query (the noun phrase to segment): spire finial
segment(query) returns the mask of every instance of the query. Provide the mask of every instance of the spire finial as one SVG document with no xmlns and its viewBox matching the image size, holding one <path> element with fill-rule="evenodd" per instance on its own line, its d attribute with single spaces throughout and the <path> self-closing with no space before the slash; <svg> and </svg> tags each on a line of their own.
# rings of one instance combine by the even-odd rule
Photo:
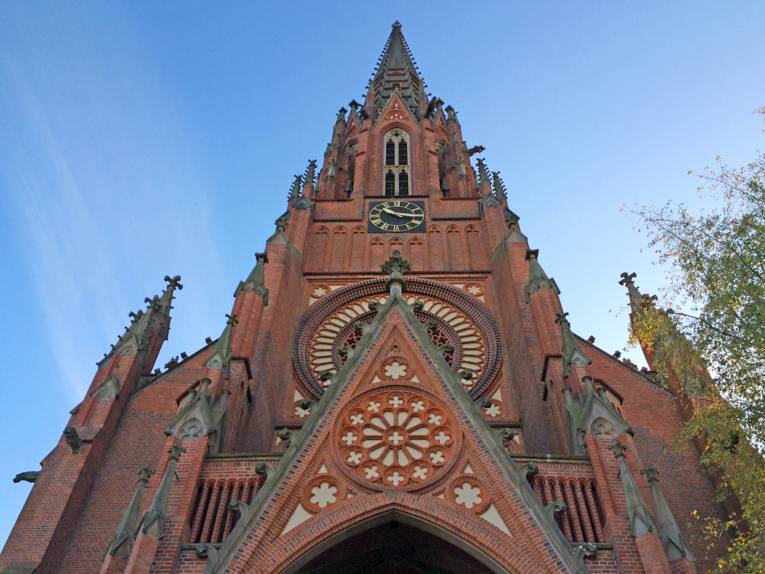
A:
<svg viewBox="0 0 765 574">
<path fill-rule="evenodd" d="M 490 195 L 491 191 L 491 183 L 489 175 L 489 171 L 483 158 L 477 158 L 478 172 L 478 185 L 482 196 Z"/>
<path fill-rule="evenodd" d="M 642 304 L 643 297 L 635 284 L 634 280 L 636 277 L 636 273 L 631 273 L 623 272 L 620 276 L 619 284 L 624 286 L 627 288 L 630 305 L 632 312 L 635 313 L 639 312 L 642 308 Z"/>
<path fill-rule="evenodd" d="M 500 176 L 500 171 L 492 171 L 493 188 L 495 194 L 498 198 L 502 200 L 507 201 L 507 189 L 503 181 Z"/>
<path fill-rule="evenodd" d="M 411 270 L 410 264 L 401 255 L 400 251 L 394 250 L 388 260 L 381 265 L 382 272 L 390 275 L 385 287 L 389 289 L 392 296 L 400 294 L 406 286 L 403 275 Z"/>
</svg>

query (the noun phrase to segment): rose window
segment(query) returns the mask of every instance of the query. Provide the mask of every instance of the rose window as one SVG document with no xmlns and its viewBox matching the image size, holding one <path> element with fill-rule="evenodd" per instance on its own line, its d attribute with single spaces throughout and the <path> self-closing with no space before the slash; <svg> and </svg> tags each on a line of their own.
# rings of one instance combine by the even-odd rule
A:
<svg viewBox="0 0 765 574">
<path fill-rule="evenodd" d="M 502 341 L 498 327 L 488 311 L 474 294 L 440 282 L 416 277 L 408 277 L 404 298 L 422 325 L 430 340 L 452 369 L 460 374 L 462 382 L 472 397 L 476 398 L 485 392 L 499 373 Z M 310 295 L 313 303 L 298 322 L 293 341 L 293 365 L 305 391 L 315 398 L 320 397 L 343 366 L 358 348 L 365 326 L 373 321 L 379 309 L 388 300 L 388 289 L 383 278 L 361 281 L 332 291 L 331 286 L 316 285 Z"/>
<path fill-rule="evenodd" d="M 458 364 L 462 357 L 460 337 L 453 327 L 437 316 L 418 309 L 415 313 L 420 323 L 426 328 L 429 337 L 435 346 L 439 349 L 449 365 L 453 367 Z M 351 351 L 356 348 L 363 334 L 364 325 L 371 323 L 376 313 L 367 313 L 357 317 L 355 321 L 346 325 L 334 341 L 332 357 L 337 368 L 343 365 L 347 360 Z"/>
<path fill-rule="evenodd" d="M 342 414 L 335 435 L 335 444 L 346 471 L 369 486 L 380 488 L 401 488 L 412 490 L 435 479 L 442 474 L 454 459 L 461 438 L 440 402 L 424 393 L 404 390 L 369 393 L 354 401 Z"/>
</svg>

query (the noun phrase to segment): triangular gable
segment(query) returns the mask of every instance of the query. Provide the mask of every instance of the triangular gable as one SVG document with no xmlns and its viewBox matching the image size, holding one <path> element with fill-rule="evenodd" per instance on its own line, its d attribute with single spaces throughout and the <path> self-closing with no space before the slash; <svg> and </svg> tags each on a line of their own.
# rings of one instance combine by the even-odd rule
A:
<svg viewBox="0 0 765 574">
<path fill-rule="evenodd" d="M 544 509 L 466 392 L 460 380 L 433 345 L 410 307 L 398 296 L 391 296 L 366 331 L 355 351 L 337 375 L 251 505 L 208 566 L 207 572 L 281 571 L 293 559 L 345 526 L 387 511 L 402 512 L 444 529 L 459 529 L 453 533 L 510 571 L 523 571 L 520 565 L 533 563 L 539 572 L 581 571 L 568 542 Z M 543 532 L 544 536 L 528 536 L 533 531 Z"/>
<path fill-rule="evenodd" d="M 382 111 L 377 118 L 376 123 L 382 123 L 392 121 L 410 121 L 416 126 L 418 122 L 409 107 L 405 102 L 398 90 L 394 90 L 390 97 L 383 107 Z"/>
</svg>

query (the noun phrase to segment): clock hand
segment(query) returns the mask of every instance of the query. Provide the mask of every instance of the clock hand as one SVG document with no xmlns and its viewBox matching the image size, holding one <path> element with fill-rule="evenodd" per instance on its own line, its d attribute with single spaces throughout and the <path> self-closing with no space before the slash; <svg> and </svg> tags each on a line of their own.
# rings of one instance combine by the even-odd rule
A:
<svg viewBox="0 0 765 574">
<path fill-rule="evenodd" d="M 392 210 L 388 208 L 384 208 L 381 210 L 388 214 L 401 218 L 414 218 L 419 216 L 416 214 L 403 213 Z"/>
</svg>

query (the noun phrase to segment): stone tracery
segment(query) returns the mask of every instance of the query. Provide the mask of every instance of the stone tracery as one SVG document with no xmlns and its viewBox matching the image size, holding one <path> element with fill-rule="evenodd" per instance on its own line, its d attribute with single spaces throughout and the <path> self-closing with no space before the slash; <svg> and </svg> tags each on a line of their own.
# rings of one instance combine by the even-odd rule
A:
<svg viewBox="0 0 765 574">
<path fill-rule="evenodd" d="M 413 490 L 433 481 L 443 474 L 453 461 L 459 449 L 461 438 L 446 410 L 440 402 L 428 394 L 411 389 L 387 387 L 364 394 L 352 402 L 341 415 L 335 433 L 335 445 L 344 470 L 354 479 L 372 488 L 399 488 Z"/>
<path fill-rule="evenodd" d="M 490 383 L 498 371 L 501 360 L 499 336 L 496 325 L 481 304 L 468 294 L 446 285 L 429 280 L 414 278 L 408 280 L 407 303 L 411 304 L 418 319 L 425 328 L 431 341 L 453 369 L 471 374 L 462 380 L 473 396 L 479 395 Z M 297 330 L 293 350 L 293 362 L 303 385 L 315 396 L 320 396 L 329 383 L 329 377 L 338 371 L 351 355 L 363 335 L 365 325 L 373 321 L 378 306 L 387 300 L 383 280 L 369 280 L 337 290 L 326 295 L 311 308 L 301 320 Z"/>
</svg>

